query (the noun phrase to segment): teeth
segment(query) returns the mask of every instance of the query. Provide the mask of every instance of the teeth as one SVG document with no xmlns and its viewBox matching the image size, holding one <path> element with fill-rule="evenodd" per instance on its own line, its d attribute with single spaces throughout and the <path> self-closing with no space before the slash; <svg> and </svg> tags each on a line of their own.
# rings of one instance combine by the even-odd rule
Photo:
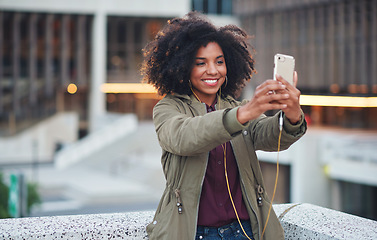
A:
<svg viewBox="0 0 377 240">
<path fill-rule="evenodd" d="M 204 82 L 209 83 L 216 83 L 218 81 L 216 80 L 204 80 Z"/>
</svg>

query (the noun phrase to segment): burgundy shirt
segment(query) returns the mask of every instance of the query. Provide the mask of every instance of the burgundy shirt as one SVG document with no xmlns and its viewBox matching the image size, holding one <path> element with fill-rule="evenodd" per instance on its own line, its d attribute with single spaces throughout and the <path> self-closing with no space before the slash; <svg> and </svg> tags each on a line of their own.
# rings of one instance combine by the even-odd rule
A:
<svg viewBox="0 0 377 240">
<path fill-rule="evenodd" d="M 237 219 L 229 196 L 226 182 L 224 164 L 224 154 L 222 146 L 220 145 L 210 151 L 209 156 L 208 163 L 204 180 L 202 190 L 199 206 L 198 221 L 198 226 L 219 227 L 231 223 Z M 249 216 L 245 205 L 242 196 L 239 173 L 234 154 L 230 142 L 226 142 L 227 173 L 232 196 L 236 209 L 241 220 L 248 220 Z M 215 107 L 216 101 L 210 106 L 207 105 L 207 112 L 211 112 L 216 110 Z"/>
</svg>

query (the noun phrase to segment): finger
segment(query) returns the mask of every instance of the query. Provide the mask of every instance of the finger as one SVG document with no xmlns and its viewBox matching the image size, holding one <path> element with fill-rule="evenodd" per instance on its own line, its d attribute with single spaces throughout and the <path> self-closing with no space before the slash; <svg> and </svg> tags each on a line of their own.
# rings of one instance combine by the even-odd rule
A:
<svg viewBox="0 0 377 240">
<path fill-rule="evenodd" d="M 282 103 L 273 103 L 269 104 L 266 110 L 266 111 L 271 110 L 275 110 L 286 109 L 287 107 L 287 105 Z"/>
<path fill-rule="evenodd" d="M 258 88 L 262 89 L 265 88 L 269 86 L 273 86 L 277 84 L 280 84 L 281 86 L 281 83 L 279 83 L 275 80 L 270 79 L 266 80 L 257 87 Z"/>
<path fill-rule="evenodd" d="M 288 91 L 285 93 L 288 94 L 289 97 L 285 99 L 282 99 L 281 102 L 288 103 L 288 105 L 295 105 L 299 104 L 300 95 L 300 91 L 296 89 L 292 89 L 294 90 Z"/>
<path fill-rule="evenodd" d="M 287 85 L 292 85 L 287 81 L 281 76 L 282 75 L 276 74 L 276 79 L 277 81 L 282 83 L 283 84 L 289 86 Z"/>
<path fill-rule="evenodd" d="M 255 94 L 251 102 L 252 103 L 256 104 L 256 106 L 263 106 L 267 104 L 267 105 L 271 103 L 276 103 L 281 104 L 281 101 L 286 100 L 289 98 L 289 94 L 288 93 L 282 94 L 275 93 L 273 94 Z"/>
<path fill-rule="evenodd" d="M 297 71 L 294 71 L 293 82 L 293 86 L 296 88 L 297 87 L 298 77 Z"/>
<path fill-rule="evenodd" d="M 258 108 L 259 108 L 261 112 L 265 112 L 271 110 L 283 109 L 287 108 L 288 105 L 286 103 L 282 103 L 281 101 L 272 100 L 274 101 L 266 102 L 258 104 Z"/>
<path fill-rule="evenodd" d="M 285 85 L 280 82 L 273 80 L 267 80 L 257 87 L 256 92 L 257 93 L 261 95 L 270 94 L 275 92 L 276 91 L 284 90 L 286 87 Z"/>
<path fill-rule="evenodd" d="M 272 98 L 274 100 L 280 101 L 285 100 L 289 100 L 290 96 L 290 94 L 288 93 L 283 93 L 279 94 L 275 94 L 270 96 L 270 98 Z"/>
<path fill-rule="evenodd" d="M 296 92 L 294 93 L 299 94 L 299 90 L 296 88 L 298 80 L 297 72 L 295 71 L 294 70 L 293 81 L 293 85 L 291 84 L 287 81 L 280 75 L 277 74 L 276 76 L 277 80 L 281 82 L 281 83 L 286 85 L 286 90 L 290 92 Z"/>
<path fill-rule="evenodd" d="M 286 104 L 289 103 L 289 97 L 290 97 L 288 93 L 282 94 L 275 93 L 270 95 L 265 95 L 259 98 L 259 103 L 263 104 L 268 103 L 268 104 L 275 103 L 288 105 Z"/>
</svg>

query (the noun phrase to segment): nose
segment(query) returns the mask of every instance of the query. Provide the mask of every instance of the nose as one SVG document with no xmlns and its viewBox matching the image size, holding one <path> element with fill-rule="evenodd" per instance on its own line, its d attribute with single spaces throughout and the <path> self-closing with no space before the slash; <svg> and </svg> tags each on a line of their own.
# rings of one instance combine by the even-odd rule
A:
<svg viewBox="0 0 377 240">
<path fill-rule="evenodd" d="M 218 73 L 218 70 L 215 64 L 208 64 L 207 70 L 207 74 L 212 75 L 214 75 Z"/>
</svg>

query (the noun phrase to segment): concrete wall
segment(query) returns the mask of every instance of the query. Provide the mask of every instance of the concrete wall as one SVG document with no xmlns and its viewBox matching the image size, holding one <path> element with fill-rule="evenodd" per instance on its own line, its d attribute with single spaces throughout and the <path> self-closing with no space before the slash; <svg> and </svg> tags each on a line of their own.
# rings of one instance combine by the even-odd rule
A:
<svg viewBox="0 0 377 240">
<path fill-rule="evenodd" d="M 290 179 L 290 202 L 305 202 L 334 209 L 342 209 L 342 206 L 336 201 L 338 188 L 337 181 L 344 181 L 372 186 L 377 186 L 377 150 L 375 146 L 377 145 L 377 137 L 374 131 L 346 130 L 331 128 L 314 127 L 310 126 L 306 134 L 299 141 L 294 144 L 287 150 L 280 152 L 279 163 L 291 166 Z M 266 152 L 258 151 L 257 153 L 260 161 L 276 164 L 277 152 Z"/>
<path fill-rule="evenodd" d="M 57 144 L 64 144 L 71 143 L 77 140 L 78 136 L 79 118 L 77 113 L 71 113 L 59 113 L 16 135 L 11 137 L 6 137 L 0 138 L 0 164 L 29 164 L 37 160 L 40 162 L 52 162 L 53 157 L 57 146 Z"/>
<path fill-rule="evenodd" d="M 154 212 L 152 211 L 146 211 L 144 212 L 136 212 L 109 214 L 46 217 L 30 218 L 6 219 L 0 220 L 0 238 L 3 239 L 106 239 L 148 239 L 147 235 L 145 231 L 145 226 L 152 221 Z M 281 204 L 274 206 L 275 211 L 281 222 L 286 234 L 285 239 L 356 239 L 360 240 L 367 239 L 377 239 L 377 222 L 363 218 L 324 208 L 309 204 Z"/>
</svg>

